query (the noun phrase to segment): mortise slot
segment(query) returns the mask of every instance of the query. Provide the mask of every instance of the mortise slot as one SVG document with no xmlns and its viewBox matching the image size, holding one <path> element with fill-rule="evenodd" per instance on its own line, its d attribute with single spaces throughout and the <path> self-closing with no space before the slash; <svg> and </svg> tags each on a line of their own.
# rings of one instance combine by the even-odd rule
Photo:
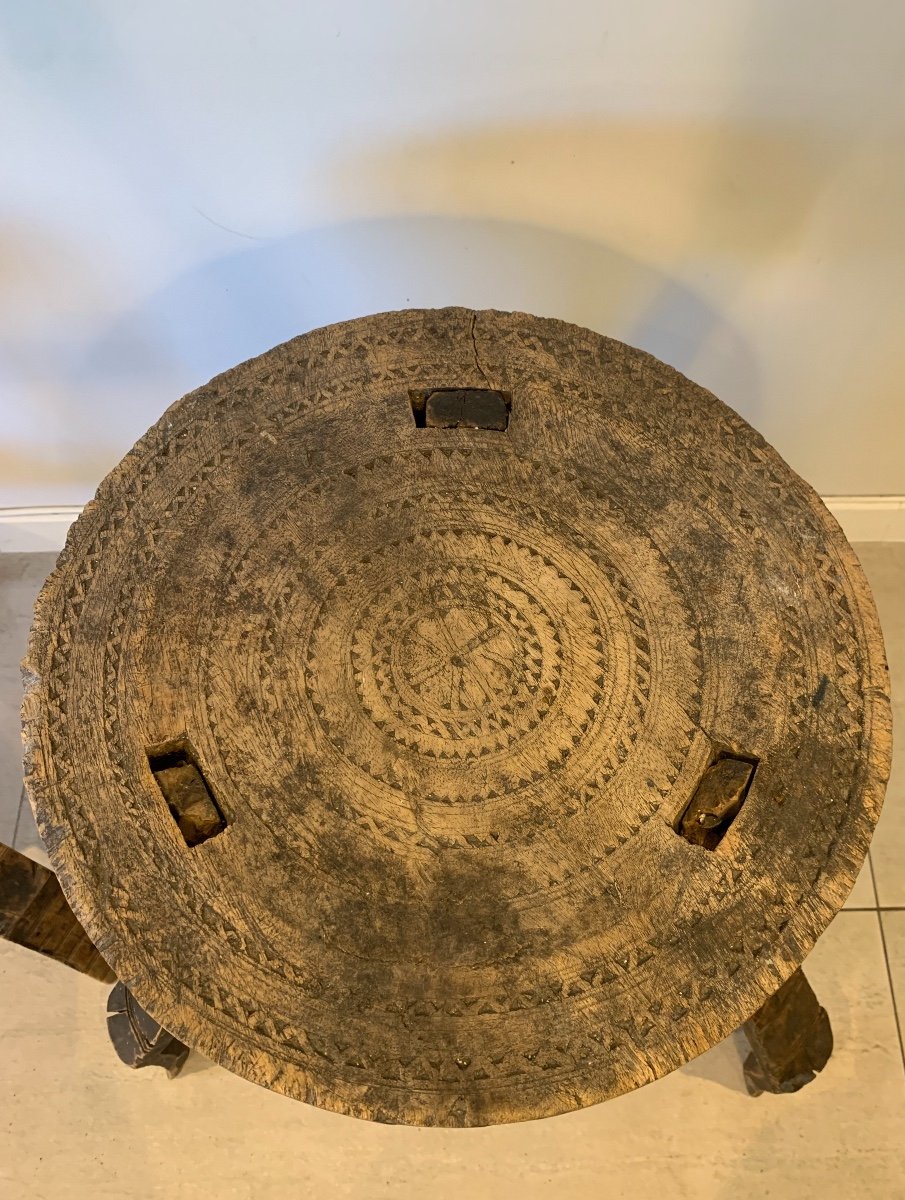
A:
<svg viewBox="0 0 905 1200">
<path fill-rule="evenodd" d="M 193 750 L 185 738 L 176 742 L 168 743 L 161 749 L 148 752 L 149 764 L 158 786 L 187 845 L 194 846 L 213 837 L 226 827 L 226 821 L 200 768 Z"/>
<path fill-rule="evenodd" d="M 676 831 L 692 844 L 712 851 L 719 845 L 742 806 L 750 789 L 758 763 L 758 759 L 742 757 L 728 753 L 721 754 L 707 767 L 688 805 L 679 819 Z"/>
<path fill-rule="evenodd" d="M 508 393 L 491 389 L 459 388 L 438 388 L 410 392 L 409 397 L 416 426 L 420 428 L 460 428 L 502 431 L 507 430 L 511 405 L 511 397 Z"/>
</svg>

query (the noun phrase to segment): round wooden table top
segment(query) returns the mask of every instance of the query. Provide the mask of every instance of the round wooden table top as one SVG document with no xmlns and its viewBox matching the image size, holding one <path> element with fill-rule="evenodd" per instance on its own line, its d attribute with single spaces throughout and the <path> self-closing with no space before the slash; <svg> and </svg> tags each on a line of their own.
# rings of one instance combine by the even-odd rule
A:
<svg viewBox="0 0 905 1200">
<path fill-rule="evenodd" d="M 853 551 L 817 496 L 744 421 L 707 391 L 645 353 L 567 323 L 522 314 L 454 309 L 388 313 L 313 331 L 227 372 L 172 406 L 105 481 L 78 521 L 38 604 L 25 670 L 26 781 L 46 848 L 75 913 L 119 977 L 160 1023 L 192 1047 L 255 1082 L 332 1110 L 381 1121 L 462 1126 L 544 1117 L 612 1097 L 672 1070 L 736 1029 L 799 965 L 854 883 L 880 809 L 891 749 L 887 670 L 875 607 Z M 715 846 L 682 835 L 683 819 L 714 763 L 730 758 L 746 778 Z"/>
</svg>

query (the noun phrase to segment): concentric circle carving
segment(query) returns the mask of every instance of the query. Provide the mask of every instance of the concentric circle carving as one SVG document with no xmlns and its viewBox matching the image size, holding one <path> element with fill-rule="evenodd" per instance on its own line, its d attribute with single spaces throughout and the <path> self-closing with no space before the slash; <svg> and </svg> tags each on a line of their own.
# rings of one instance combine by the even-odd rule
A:
<svg viewBox="0 0 905 1200">
<path fill-rule="evenodd" d="M 409 576 L 384 589 L 364 613 L 352 639 L 352 667 L 361 705 L 373 721 L 403 744 L 429 756 L 472 758 L 499 751 L 538 725 L 557 695 L 562 675 L 562 649 L 557 627 L 537 600 L 513 582 L 488 569 L 463 563 Z"/>
<path fill-rule="evenodd" d="M 878 812 L 889 755 L 885 665 L 872 599 L 851 551 L 816 497 L 748 426 L 707 393 L 647 355 L 574 327 L 522 315 L 446 310 L 385 315 L 312 333 L 231 372 L 174 406 L 99 489 L 39 603 L 27 664 L 28 786 L 52 860 L 76 914 L 142 1005 L 183 1040 L 255 1081 L 338 1111 L 389 1121 L 461 1125 L 543 1116 L 609 1097 L 666 1072 L 731 1032 L 793 970 L 846 896 Z M 760 762 L 740 816 L 715 852 L 688 845 L 674 829 L 712 755 L 728 748 Z M 200 845 L 186 847 L 155 783 L 147 752 L 174 739 L 187 740 L 224 813 L 226 830 Z M 508 431 L 418 427 L 409 397 L 435 387 L 492 387 L 512 397 Z"/>
<path fill-rule="evenodd" d="M 486 529 L 420 528 L 414 537 L 370 551 L 358 568 L 346 570 L 321 607 L 307 651 L 308 678 L 313 707 L 336 749 L 376 778 L 398 787 L 401 771 L 388 741 L 395 742 L 409 770 L 419 774 L 424 795 L 442 794 L 451 802 L 515 790 L 573 751 L 595 720 L 606 716 L 604 694 L 626 701 L 629 661 L 611 657 L 595 605 L 555 562 L 529 546 Z M 482 790 L 478 793 L 467 772 L 477 760 L 482 760 Z M 614 597 L 601 589 L 596 604 L 615 603 Z M 411 572 L 413 550 L 415 560 L 431 564 Z M 332 646 L 344 647 L 338 662 Z"/>
<path fill-rule="evenodd" d="M 421 804 L 478 805 L 523 793 L 528 808 L 571 815 L 605 791 L 618 772 L 658 773 L 658 783 L 636 797 L 629 786 L 612 797 L 628 830 L 648 819 L 691 747 L 702 700 L 694 624 L 668 562 L 643 534 L 634 535 L 633 551 L 648 567 L 647 597 L 640 601 L 622 568 L 571 521 L 506 493 L 470 499 L 467 523 L 443 516 L 462 499 L 448 477 L 461 466 L 441 456 L 431 488 L 403 507 L 388 501 L 392 536 L 368 523 L 373 488 L 388 489 L 409 463 L 400 455 L 362 491 L 345 481 L 344 502 L 360 544 L 353 550 L 344 531 L 342 552 L 330 538 L 316 547 L 318 601 L 300 583 L 290 560 L 263 599 L 260 632 L 242 630 L 238 641 L 227 609 L 210 640 L 230 665 L 218 688 L 202 686 L 204 697 L 223 697 L 222 713 L 211 710 L 211 727 L 221 736 L 238 695 L 222 690 L 230 675 L 258 671 L 268 729 L 277 721 L 284 731 L 294 712 L 314 719 L 313 735 L 330 743 L 344 787 L 389 817 L 401 793 L 414 793 Z M 657 723 L 644 730 L 651 693 L 651 639 L 645 614 L 651 604 L 674 611 L 667 652 L 679 704 L 656 706 Z M 227 596 L 251 595 L 265 562 L 273 562 L 285 533 L 283 518 L 239 556 L 228 582 Z M 498 841 L 524 836 L 522 806 L 495 830 Z M 469 845 L 482 836 L 475 827 L 443 831 L 444 843 Z M 653 759 L 629 761 L 640 734 Z M 664 772 L 658 747 L 663 741 L 672 747 L 671 763 Z M 324 482 L 325 503 L 337 503 L 336 483 Z M 553 802 L 546 783 L 555 775 L 564 781 Z M 507 533 L 516 510 L 524 529 Z M 414 822 L 407 832 L 420 841 L 425 831 Z M 228 763 L 235 751 L 223 743 L 221 754 Z M 381 786 L 371 792 L 362 773 Z"/>
</svg>

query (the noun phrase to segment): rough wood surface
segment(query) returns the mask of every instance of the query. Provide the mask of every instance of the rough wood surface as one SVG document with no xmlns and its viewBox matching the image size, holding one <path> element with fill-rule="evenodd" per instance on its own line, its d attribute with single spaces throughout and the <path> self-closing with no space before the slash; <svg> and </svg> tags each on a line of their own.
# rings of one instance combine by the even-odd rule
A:
<svg viewBox="0 0 905 1200">
<path fill-rule="evenodd" d="M 756 1096 L 766 1091 L 774 1093 L 792 1093 L 811 1082 L 827 1063 L 832 1052 L 833 1038 L 828 1015 L 818 1002 L 814 992 L 801 970 L 797 970 L 786 982 L 742 1027 L 751 1049 L 744 1066 L 746 1084 L 750 1093 Z"/>
<path fill-rule="evenodd" d="M 552 1115 L 616 1095 L 673 1069 L 739 1027 L 797 967 L 851 889 L 878 815 L 890 758 L 889 683 L 875 608 L 854 554 L 816 495 L 743 420 L 707 392 L 646 354 L 582 329 L 526 315 L 451 309 L 385 314 L 312 332 L 236 368 L 173 405 L 112 474 L 79 520 L 39 602 L 24 675 L 28 787 L 41 831 L 70 902 L 99 948 L 143 1006 L 180 1039 L 258 1083 L 338 1111 L 388 1122 L 471 1125 Z M 226 825 L 199 845 L 187 845 L 148 763 L 153 748 L 184 738 Z M 714 849 L 690 844 L 676 828 L 718 753 L 758 762 L 746 799 Z M 508 399 L 507 429 L 418 427 L 413 397 L 450 389 L 496 389 Z"/>
<path fill-rule="evenodd" d="M 42 954 L 104 982 L 112 982 L 115 977 L 74 915 L 53 872 L 10 847 L 0 844 L 0 937 Z"/>
</svg>

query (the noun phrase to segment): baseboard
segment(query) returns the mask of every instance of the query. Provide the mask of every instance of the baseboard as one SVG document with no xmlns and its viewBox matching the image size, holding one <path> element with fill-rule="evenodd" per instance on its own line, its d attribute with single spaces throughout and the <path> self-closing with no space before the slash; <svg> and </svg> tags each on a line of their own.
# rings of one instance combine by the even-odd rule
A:
<svg viewBox="0 0 905 1200">
<path fill-rule="evenodd" d="M 68 528 L 81 511 L 80 506 L 31 506 L 18 508 L 0 508 L 0 553 L 21 552 L 58 552 L 63 547 Z M 905 542 L 905 496 L 824 496 L 824 502 L 839 522 L 851 542 Z"/>
<path fill-rule="evenodd" d="M 841 526 L 850 542 L 905 542 L 905 496 L 887 495 L 871 496 L 823 496 L 824 502 Z"/>
<path fill-rule="evenodd" d="M 16 508 L 0 508 L 0 553 L 25 552 L 59 552 L 63 547 L 69 527 L 81 511 L 81 506 L 32 506 Z"/>
</svg>

